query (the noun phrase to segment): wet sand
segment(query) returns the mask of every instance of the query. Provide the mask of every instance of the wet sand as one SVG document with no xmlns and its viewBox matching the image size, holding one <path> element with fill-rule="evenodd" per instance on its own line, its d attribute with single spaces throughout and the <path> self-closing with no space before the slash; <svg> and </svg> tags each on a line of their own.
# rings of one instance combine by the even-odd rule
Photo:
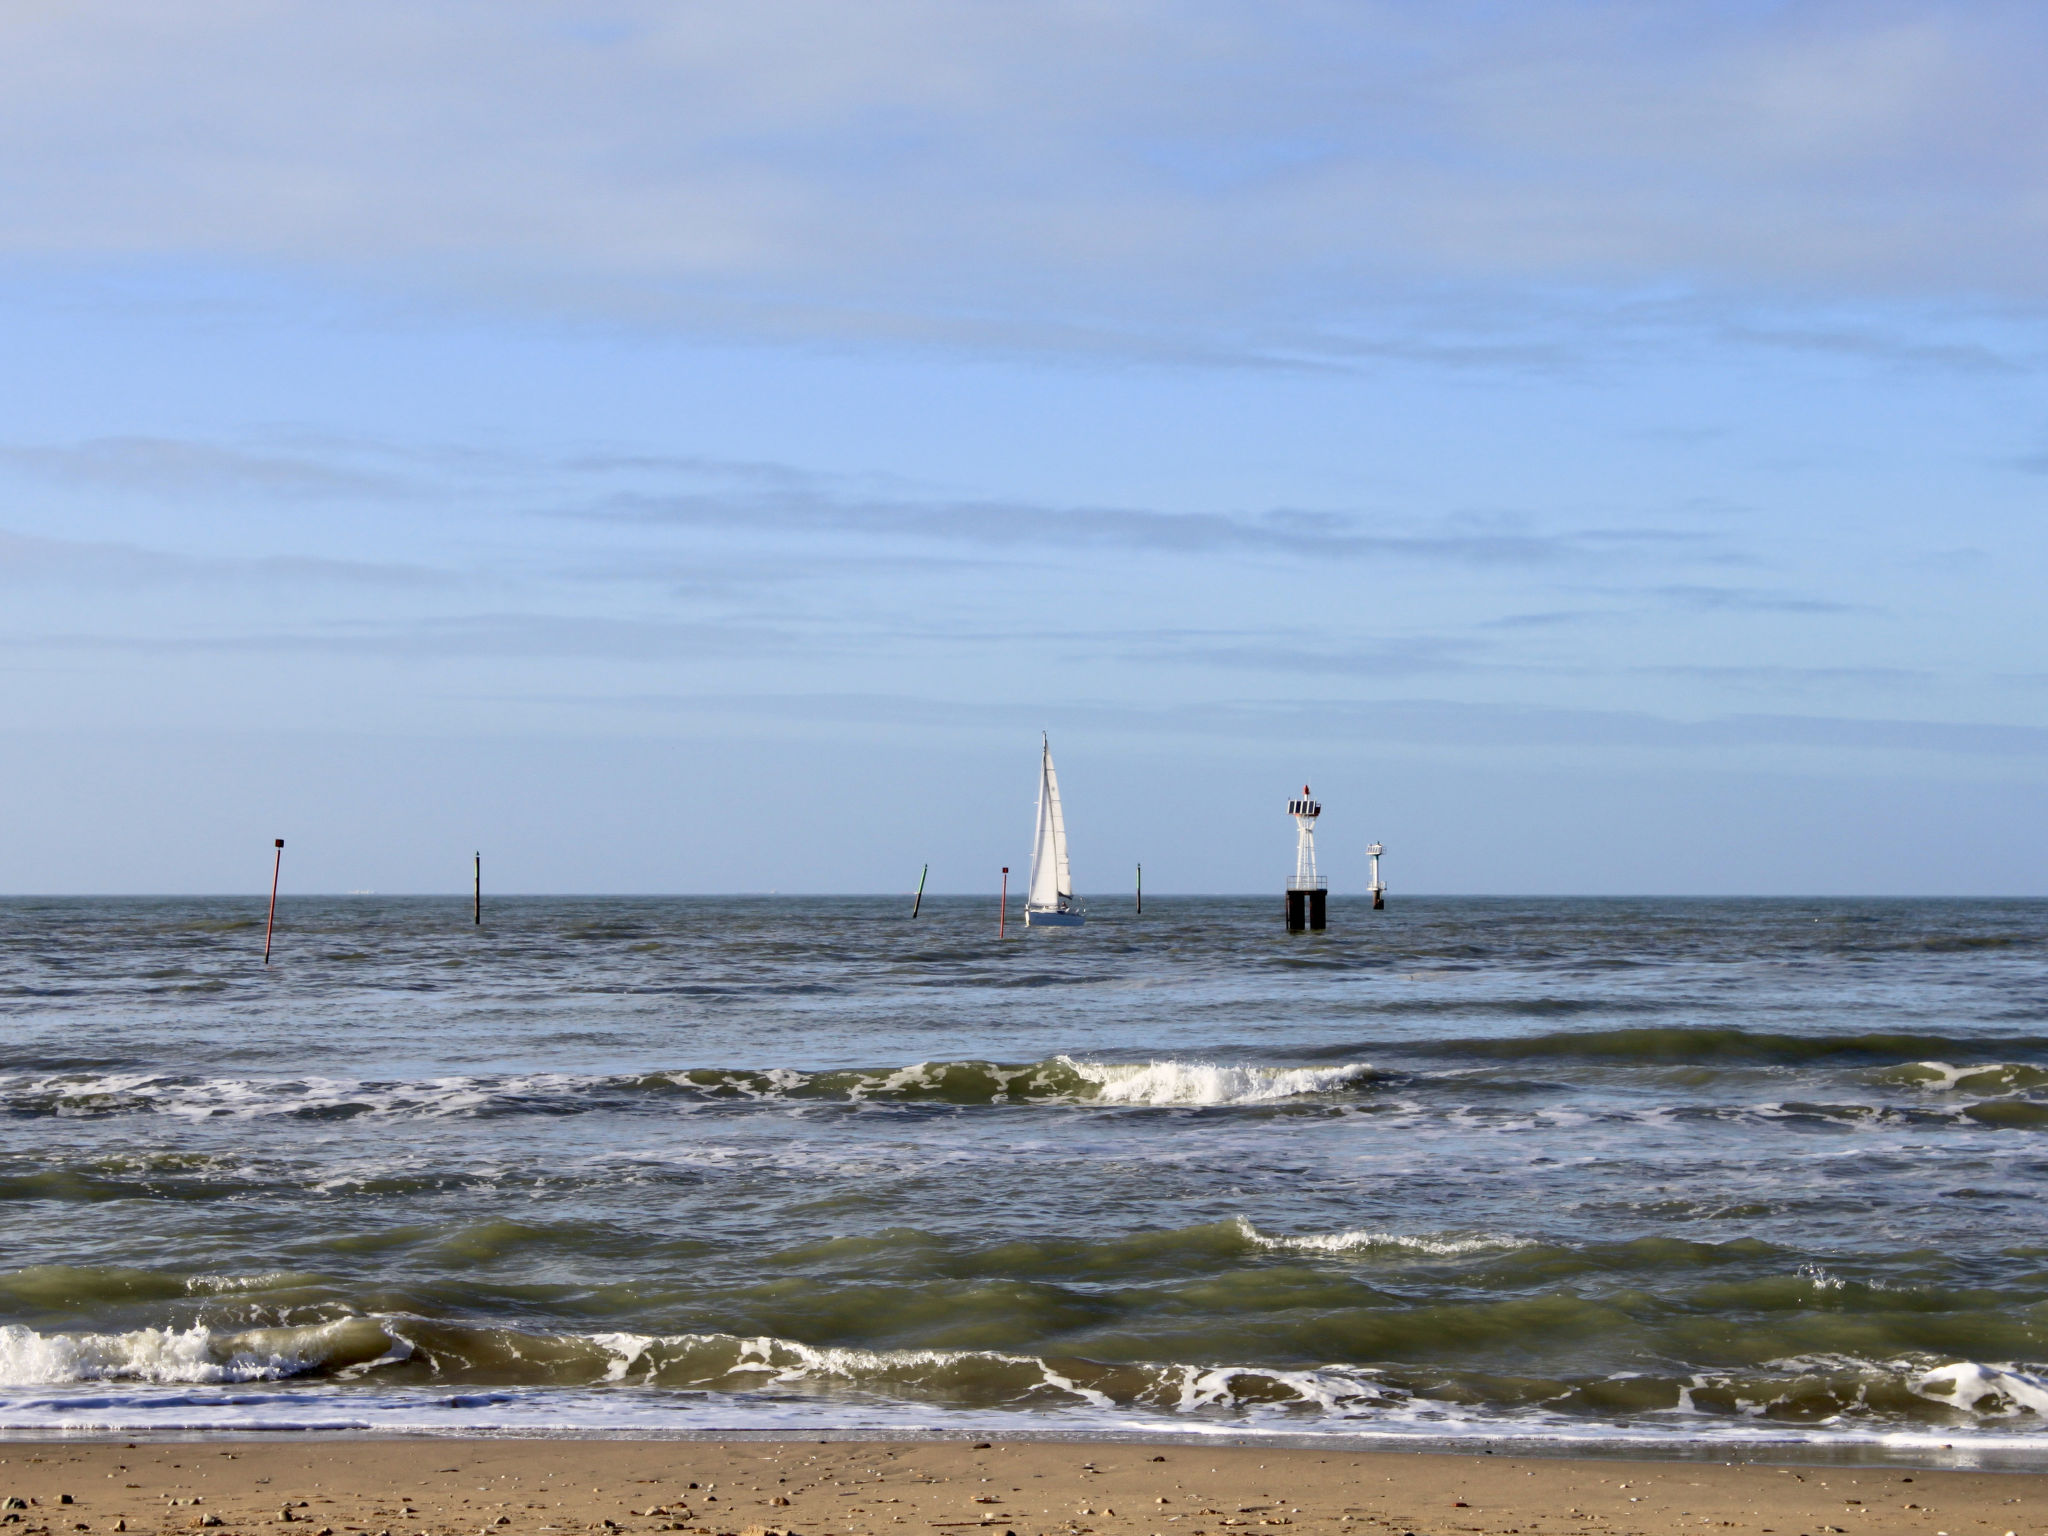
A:
<svg viewBox="0 0 2048 1536">
<path fill-rule="evenodd" d="M 1797 1536 L 1894 1532 L 1949 1536 L 2048 1536 L 2048 1475 L 1720 1464 L 1110 1443 L 518 1440 L 318 1439 L 298 1435 L 270 1440 L 0 1442 L 0 1536 L 96 1536 L 304 1526 L 303 1536 L 537 1536 L 547 1533 L 687 1532 L 692 1536 L 946 1536 L 978 1529 L 1005 1536 L 1256 1536 L 1351 1532 L 1366 1536 L 1574 1533 L 1627 1536 L 1695 1530 Z"/>
</svg>

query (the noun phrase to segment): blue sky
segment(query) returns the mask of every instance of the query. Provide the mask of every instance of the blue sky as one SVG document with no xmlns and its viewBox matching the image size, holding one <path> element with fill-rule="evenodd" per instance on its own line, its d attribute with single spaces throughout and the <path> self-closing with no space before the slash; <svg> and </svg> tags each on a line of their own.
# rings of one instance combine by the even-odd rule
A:
<svg viewBox="0 0 2048 1536">
<path fill-rule="evenodd" d="M 2048 696 L 2040 601 L 2048 571 L 2048 134 L 2036 84 L 2048 19 L 2029 5 L 1735 4 L 298 4 L 85 4 L 0 11 L 0 772 L 12 807 L 0 891 L 233 891 L 260 887 L 277 834 L 299 890 L 455 890 L 479 846 L 500 889 L 891 891 L 982 890 L 1028 855 L 1037 731 L 1053 733 L 1082 891 L 1224 891 L 1277 889 L 1292 864 L 1286 795 L 1314 783 L 1332 881 L 1357 887 L 1376 837 L 1395 891 L 2041 893 Z"/>
</svg>

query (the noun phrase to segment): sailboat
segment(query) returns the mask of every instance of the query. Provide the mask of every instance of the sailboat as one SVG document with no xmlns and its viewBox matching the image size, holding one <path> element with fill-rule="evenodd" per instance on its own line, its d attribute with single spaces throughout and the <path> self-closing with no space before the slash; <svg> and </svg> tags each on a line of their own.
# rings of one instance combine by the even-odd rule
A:
<svg viewBox="0 0 2048 1536">
<path fill-rule="evenodd" d="M 1055 769 L 1047 741 L 1042 732 L 1042 762 L 1033 859 L 1026 905 L 1026 926 L 1081 926 L 1086 918 L 1074 901 L 1062 810 Z"/>
</svg>

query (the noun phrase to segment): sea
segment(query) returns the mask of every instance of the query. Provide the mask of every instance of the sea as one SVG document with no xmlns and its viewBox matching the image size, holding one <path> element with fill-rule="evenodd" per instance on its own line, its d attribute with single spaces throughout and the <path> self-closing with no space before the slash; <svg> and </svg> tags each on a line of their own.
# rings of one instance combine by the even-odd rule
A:
<svg viewBox="0 0 2048 1536">
<path fill-rule="evenodd" d="M 1278 894 L 1096 903 L 1085 928 L 999 931 L 994 899 L 827 897 L 492 899 L 477 926 L 465 898 L 287 897 L 266 967 L 261 899 L 11 899 L 0 903 L 0 1432 L 412 1431 L 461 1433 L 1126 1435 L 1713 1455 L 1803 1454 L 2048 1466 L 2048 901 L 1401 899 L 1332 898 L 1327 932 L 1287 933 Z"/>
</svg>

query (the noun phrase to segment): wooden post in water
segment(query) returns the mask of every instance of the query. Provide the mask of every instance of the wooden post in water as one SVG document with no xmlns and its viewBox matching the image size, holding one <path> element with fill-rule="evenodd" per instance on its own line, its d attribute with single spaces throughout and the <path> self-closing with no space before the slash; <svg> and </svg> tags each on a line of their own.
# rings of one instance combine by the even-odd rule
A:
<svg viewBox="0 0 2048 1536">
<path fill-rule="evenodd" d="M 481 887 L 480 850 L 475 854 L 474 875 L 474 925 L 481 926 Z"/>
<path fill-rule="evenodd" d="M 999 908 L 999 939 L 1004 938 L 1007 909 L 1007 876 L 1009 872 L 1008 866 L 1002 866 L 1002 887 L 1001 904 Z"/>
<path fill-rule="evenodd" d="M 923 866 L 914 902 L 912 915 L 914 919 L 918 916 L 921 906 L 922 893 L 925 885 L 929 867 L 928 863 Z"/>
<path fill-rule="evenodd" d="M 275 840 L 273 883 L 269 906 L 269 914 L 266 926 L 266 936 L 264 956 L 264 962 L 267 967 L 270 962 L 279 877 L 281 870 L 281 856 L 284 840 L 280 838 Z"/>
<path fill-rule="evenodd" d="M 1136 865 L 1136 913 L 1142 916 L 1142 862 Z"/>
</svg>

